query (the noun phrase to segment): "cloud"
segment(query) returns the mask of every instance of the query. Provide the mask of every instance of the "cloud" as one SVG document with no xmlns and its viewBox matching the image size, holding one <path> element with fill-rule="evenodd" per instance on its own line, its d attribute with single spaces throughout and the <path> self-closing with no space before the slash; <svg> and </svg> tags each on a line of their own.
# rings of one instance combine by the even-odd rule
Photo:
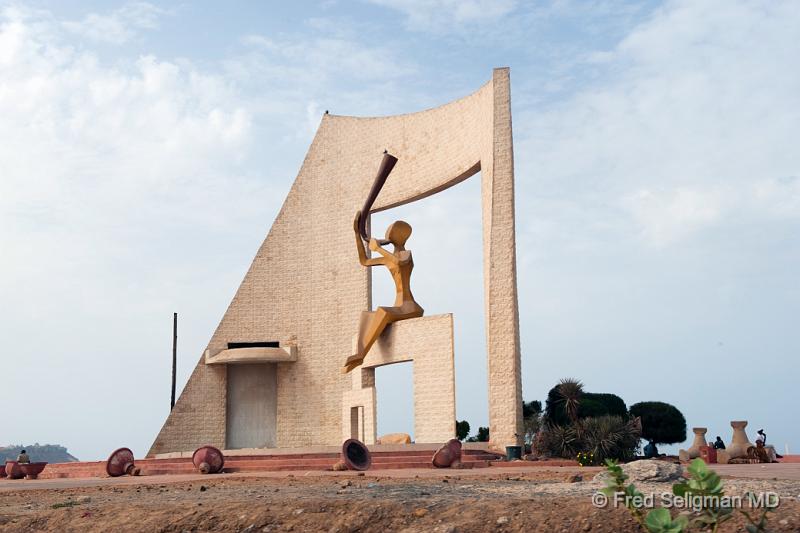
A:
<svg viewBox="0 0 800 533">
<path fill-rule="evenodd" d="M 800 219 L 800 179 L 796 176 L 758 180 L 755 184 L 752 198 L 762 211 L 780 219 Z"/>
<path fill-rule="evenodd" d="M 796 126 L 800 121 L 800 74 L 791 65 L 800 52 L 800 44 L 793 36 L 800 13 L 800 5 L 792 2 L 776 2 L 763 5 L 720 2 L 668 2 L 612 49 L 585 56 L 595 69 L 601 56 L 601 74 L 570 97 L 545 109 L 527 110 L 515 120 L 523 125 L 517 152 L 528 168 L 535 169 L 539 190 L 558 197 L 566 193 L 597 217 L 614 222 L 617 236 L 638 235 L 651 245 L 666 246 L 699 236 L 717 224 L 728 224 L 743 216 L 763 220 L 777 216 L 797 216 L 797 203 L 774 192 L 779 189 L 794 198 L 795 184 L 779 180 L 798 174 L 800 156 L 795 148 Z"/>
<path fill-rule="evenodd" d="M 276 39 L 258 35 L 250 35 L 243 37 L 242 42 L 263 53 L 271 66 L 278 65 L 288 69 L 293 65 L 295 74 L 301 78 L 312 77 L 318 80 L 329 81 L 336 79 L 363 81 L 388 81 L 407 76 L 415 72 L 413 65 L 407 60 L 400 59 L 394 51 L 387 47 L 370 47 L 349 38 L 335 37 L 322 34 L 311 38 L 297 36 L 290 38 Z"/>
<path fill-rule="evenodd" d="M 671 191 L 659 191 L 641 190 L 623 199 L 623 204 L 628 207 L 639 225 L 645 239 L 659 247 L 664 246 L 678 240 L 683 236 L 698 230 L 718 219 L 721 208 L 719 200 L 713 192 L 684 188 Z"/>
<path fill-rule="evenodd" d="M 140 378 L 150 380 L 148 372 L 159 367 L 150 343 L 154 317 L 169 316 L 173 306 L 196 312 L 213 301 L 222 310 L 236 283 L 227 293 L 193 300 L 210 278 L 226 279 L 230 272 L 218 272 L 220 258 L 238 247 L 225 244 L 247 239 L 247 254 L 252 253 L 265 228 L 240 229 L 241 220 L 278 208 L 280 197 L 254 168 L 252 111 L 227 79 L 199 71 L 186 62 L 179 64 L 148 55 L 107 65 L 90 49 L 68 42 L 68 32 L 51 14 L 8 8 L 0 13 L 0 159 L 0 294 L 4 294 L 1 325 L 4 338 L 36 339 L 36 343 L 18 343 L 15 358 L 48 367 L 37 385 L 44 390 L 58 390 L 59 399 L 84 416 L 81 432 L 103 417 L 98 398 L 114 396 L 115 404 L 153 412 L 137 388 L 114 390 L 112 377 L 132 362 Z M 18 421 L 8 438 L 81 443 L 75 453 L 96 457 L 114 446 L 95 425 L 91 444 L 76 433 L 74 416 L 61 412 L 54 395 L 27 395 L 22 378 L 5 386 L 9 397 L 24 397 L 32 415 Z M 117 435 L 141 433 L 138 452 L 153 432 L 152 423 L 133 415 Z M 206 339 L 213 323 L 201 335 Z"/>
<path fill-rule="evenodd" d="M 222 78 L 201 73 L 191 67 L 144 56 L 124 66 L 105 67 L 93 53 L 61 44 L 61 25 L 30 19 L 21 11 L 5 11 L 0 27 L 0 111 L 5 119 L 0 124 L 0 158 L 4 165 L 0 187 L 0 237 L 18 243 L 37 239 L 44 248 L 62 244 L 60 233 L 66 225 L 72 226 L 72 234 L 90 242 L 63 252 L 78 262 L 82 250 L 103 246 L 118 228 L 149 225 L 154 214 L 162 207 L 176 217 L 204 225 L 225 223 L 207 218 L 203 212 L 216 206 L 210 197 L 207 205 L 192 205 L 181 192 L 187 188 L 203 190 L 233 180 L 247 180 L 237 162 L 246 156 L 252 137 L 251 112 L 241 104 L 235 89 Z M 6 283 L 31 275 L 30 261 L 15 261 L 13 252 L 3 265 Z M 10 251 L 17 246 L 5 243 Z M 42 267 L 48 262 L 33 261 Z"/>
<path fill-rule="evenodd" d="M 326 106 L 320 95 L 357 106 L 366 91 L 384 89 L 389 100 L 400 96 L 387 87 L 385 79 L 400 79 L 413 70 L 411 62 L 398 60 L 389 49 L 362 47 L 346 35 L 286 36 L 272 40 L 254 37 L 222 63 L 201 69 L 188 60 L 172 61 L 153 54 L 105 61 L 100 34 L 108 30 L 118 43 L 157 23 L 153 10 L 141 5 L 112 12 L 107 18 L 88 16 L 80 26 L 62 21 L 49 12 L 15 8 L 0 10 L 0 162 L 0 293 L 4 297 L 1 323 L 4 337 L 39 338 L 35 346 L 19 346 L 15 356 L 36 362 L 44 352 L 49 366 L 39 386 L 57 388 L 64 375 L 71 375 L 68 391 L 91 390 L 92 398 L 71 391 L 70 408 L 102 416 L 91 399 L 114 393 L 116 405 L 151 413 L 128 421 L 113 438 L 130 439 L 142 454 L 161 421 L 136 386 L 113 391 L 112 380 L 97 382 L 99 375 L 116 375 L 134 360 L 140 377 L 160 384 L 169 374 L 150 375 L 159 368 L 159 350 L 151 332 L 176 309 L 191 317 L 181 339 L 189 362 L 199 354 L 279 208 L 307 148 L 307 140 Z M 15 426 L 16 436 L 37 435 L 38 440 L 82 441 L 79 456 L 98 456 L 113 445 L 100 436 L 89 445 L 66 422 L 37 423 L 53 413 L 44 395 L 28 402 L 35 415 Z M 12 396 L 24 396 L 21 380 L 5 390 Z M 192 369 L 187 362 L 179 381 Z M 46 323 L 46 335 L 37 328 Z"/>
<path fill-rule="evenodd" d="M 87 15 L 81 21 L 63 21 L 62 26 L 71 33 L 82 36 L 92 41 L 117 45 L 123 44 L 135 37 L 142 30 L 151 30 L 158 27 L 158 19 L 167 12 L 152 4 L 144 2 L 133 2 L 125 5 L 107 14 L 91 13 Z"/>
<path fill-rule="evenodd" d="M 398 11 L 405 15 L 408 27 L 413 30 L 428 31 L 439 33 L 445 33 L 494 22 L 513 12 L 517 4 L 516 0 L 367 0 L 372 3 Z"/>
<path fill-rule="evenodd" d="M 733 392 L 746 378 L 732 374 L 733 380 L 706 380 L 729 361 L 742 361 L 757 354 L 775 366 L 794 368 L 798 344 L 791 318 L 799 313 L 795 266 L 800 258 L 800 151 L 796 150 L 797 126 L 800 122 L 800 72 L 795 66 L 799 51 L 800 3 L 782 1 L 770 2 L 680 1 L 666 1 L 612 42 L 594 42 L 574 55 L 564 90 L 537 106 L 520 106 L 519 84 L 513 86 L 519 244 L 521 330 L 526 398 L 540 396 L 561 376 L 590 368 L 591 390 L 613 390 L 629 403 L 657 399 L 675 404 L 694 423 L 728 432 L 726 415 L 703 401 L 707 397 L 730 397 L 726 410 L 778 427 L 788 443 L 799 436 L 778 417 L 753 409 Z M 750 378 L 767 383 L 779 403 L 791 402 L 793 388 L 788 377 L 771 375 Z M 693 369 L 677 388 L 670 380 L 653 380 L 649 362 L 667 367 Z M 521 69 L 512 70 L 512 85 Z M 602 30 L 604 21 L 591 19 Z"/>
<path fill-rule="evenodd" d="M 411 83 L 419 72 L 416 62 L 398 52 L 398 48 L 384 42 L 376 45 L 366 44 L 358 38 L 360 27 L 346 20 L 330 21 L 317 18 L 308 21 L 311 32 L 286 33 L 277 35 L 248 34 L 240 39 L 241 51 L 223 62 L 227 78 L 248 89 L 269 96 L 259 99 L 255 104 L 262 113 L 269 113 L 293 139 L 309 139 L 309 129 L 316 131 L 323 109 L 329 109 L 332 114 L 366 115 L 381 114 L 414 110 L 413 103 L 419 99 L 419 94 Z M 305 116 L 306 120 L 298 122 L 297 116 Z"/>
</svg>

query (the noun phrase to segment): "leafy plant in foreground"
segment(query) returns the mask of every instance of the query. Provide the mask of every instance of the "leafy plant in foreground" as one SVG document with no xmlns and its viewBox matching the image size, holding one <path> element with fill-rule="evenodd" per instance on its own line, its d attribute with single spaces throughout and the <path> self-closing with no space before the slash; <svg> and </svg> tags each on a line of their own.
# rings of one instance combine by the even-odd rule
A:
<svg viewBox="0 0 800 533">
<path fill-rule="evenodd" d="M 760 516 L 757 521 L 751 514 L 744 510 L 739 510 L 745 517 L 748 522 L 745 526 L 748 533 L 769 533 L 770 530 L 767 529 L 768 513 L 774 510 L 767 505 L 762 511 Z M 748 491 L 747 496 L 749 501 L 752 506 L 755 506 L 756 502 L 756 498 L 754 494 Z"/>
<path fill-rule="evenodd" d="M 673 519 L 669 510 L 665 508 L 655 508 L 645 514 L 640 506 L 645 496 L 631 484 L 626 484 L 628 477 L 616 461 L 606 459 L 606 469 L 610 477 L 605 488 L 600 491 L 613 501 L 617 494 L 623 494 L 625 506 L 639 525 L 650 533 L 681 533 L 688 530 L 691 526 L 707 531 L 716 532 L 721 524 L 732 517 L 732 508 L 723 505 L 724 499 L 722 479 L 699 458 L 691 462 L 687 470 L 691 476 L 687 481 L 674 484 L 672 488 L 673 494 L 686 499 L 695 509 L 696 517 L 690 521 L 683 513 Z M 767 528 L 768 514 L 773 508 L 766 506 L 757 519 L 745 510 L 740 510 L 748 522 L 745 526 L 747 533 L 770 533 Z M 755 507 L 758 501 L 754 494 L 747 492 L 751 507 Z"/>
<path fill-rule="evenodd" d="M 688 471 L 691 476 L 687 481 L 673 485 L 673 494 L 680 497 L 690 499 L 692 503 L 697 503 L 696 508 L 698 515 L 692 520 L 692 524 L 712 532 L 716 532 L 720 524 L 732 517 L 732 508 L 723 505 L 723 498 L 724 494 L 722 481 L 719 475 L 708 467 L 702 459 L 696 458 L 689 464 Z"/>
<path fill-rule="evenodd" d="M 640 525 L 644 526 L 644 514 L 639 506 L 634 505 L 634 502 L 643 498 L 643 494 L 637 490 L 633 484 L 626 484 L 628 477 L 616 461 L 607 458 L 606 463 L 606 469 L 610 477 L 605 488 L 600 491 L 607 496 L 612 502 L 617 494 L 623 494 L 626 507 L 634 518 Z"/>
<path fill-rule="evenodd" d="M 653 509 L 645 514 L 638 502 L 643 502 L 645 496 L 636 489 L 634 484 L 626 484 L 628 477 L 616 461 L 607 459 L 606 465 L 610 478 L 605 488 L 601 490 L 612 502 L 617 494 L 623 494 L 625 506 L 639 525 L 651 533 L 680 533 L 686 530 L 689 520 L 684 516 L 679 516 L 673 519 L 668 509 L 662 508 Z"/>
<path fill-rule="evenodd" d="M 651 533 L 681 533 L 686 530 L 688 524 L 688 520 L 685 516 L 679 515 L 674 521 L 668 509 L 662 507 L 650 510 L 646 516 L 644 524 L 645 528 Z"/>
</svg>

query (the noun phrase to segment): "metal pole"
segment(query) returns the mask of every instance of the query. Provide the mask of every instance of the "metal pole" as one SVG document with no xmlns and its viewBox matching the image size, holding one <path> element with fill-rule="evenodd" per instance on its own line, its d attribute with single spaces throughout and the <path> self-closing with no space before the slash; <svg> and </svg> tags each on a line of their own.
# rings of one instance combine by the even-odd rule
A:
<svg viewBox="0 0 800 533">
<path fill-rule="evenodd" d="M 175 403 L 176 385 L 176 374 L 177 352 L 177 313 L 173 313 L 173 335 L 172 358 L 172 367 L 171 390 L 171 406 L 170 411 L 174 408 Z"/>
</svg>

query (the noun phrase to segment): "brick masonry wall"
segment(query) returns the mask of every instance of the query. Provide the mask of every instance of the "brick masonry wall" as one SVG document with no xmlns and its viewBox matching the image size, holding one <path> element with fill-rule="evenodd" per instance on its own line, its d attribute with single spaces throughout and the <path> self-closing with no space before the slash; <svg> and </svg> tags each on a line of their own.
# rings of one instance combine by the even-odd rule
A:
<svg viewBox="0 0 800 533">
<path fill-rule="evenodd" d="M 475 93 L 435 109 L 404 115 L 370 118 L 324 115 L 297 177 L 275 221 L 209 343 L 212 352 L 224 348 L 229 341 L 293 340 L 297 345 L 298 361 L 278 364 L 277 446 L 339 445 L 342 434 L 342 397 L 351 387 L 351 378 L 339 372 L 351 349 L 352 334 L 356 333 L 360 311 L 370 308 L 368 272 L 358 264 L 351 220 L 366 196 L 385 148 L 400 160 L 376 202 L 375 211 L 429 196 L 482 170 L 482 187 L 491 439 L 500 445 L 516 442 L 521 431 L 521 396 L 514 240 L 513 163 L 508 69 L 495 69 L 493 79 Z M 205 365 L 201 359 L 148 454 L 189 450 L 208 443 L 225 448 L 226 369 Z M 408 245 L 413 250 L 413 236 Z"/>
<path fill-rule="evenodd" d="M 370 350 L 362 365 L 362 375 L 354 374 L 352 382 L 354 390 L 346 392 L 343 399 L 343 434 L 349 438 L 350 429 L 346 424 L 352 406 L 363 406 L 367 423 L 364 430 L 367 445 L 374 443 L 376 438 L 375 416 L 379 392 L 374 388 L 374 368 L 407 361 L 413 361 L 413 392 L 414 414 L 414 435 L 416 443 L 440 443 L 455 437 L 455 388 L 453 318 L 452 313 L 405 320 L 391 324 Z M 365 381 L 363 373 L 372 377 Z"/>
</svg>

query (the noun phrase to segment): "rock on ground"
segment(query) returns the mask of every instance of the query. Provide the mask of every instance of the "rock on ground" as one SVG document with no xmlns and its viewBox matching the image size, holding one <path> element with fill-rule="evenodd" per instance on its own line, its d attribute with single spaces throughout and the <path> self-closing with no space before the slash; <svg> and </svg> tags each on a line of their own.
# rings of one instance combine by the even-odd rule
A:
<svg viewBox="0 0 800 533">
<path fill-rule="evenodd" d="M 626 482 L 669 482 L 678 480 L 683 475 L 683 466 L 666 461 L 654 460 L 639 460 L 633 462 L 621 465 L 623 471 L 629 478 Z M 605 482 L 611 478 L 608 473 L 604 471 L 595 476 L 594 481 Z"/>
</svg>

